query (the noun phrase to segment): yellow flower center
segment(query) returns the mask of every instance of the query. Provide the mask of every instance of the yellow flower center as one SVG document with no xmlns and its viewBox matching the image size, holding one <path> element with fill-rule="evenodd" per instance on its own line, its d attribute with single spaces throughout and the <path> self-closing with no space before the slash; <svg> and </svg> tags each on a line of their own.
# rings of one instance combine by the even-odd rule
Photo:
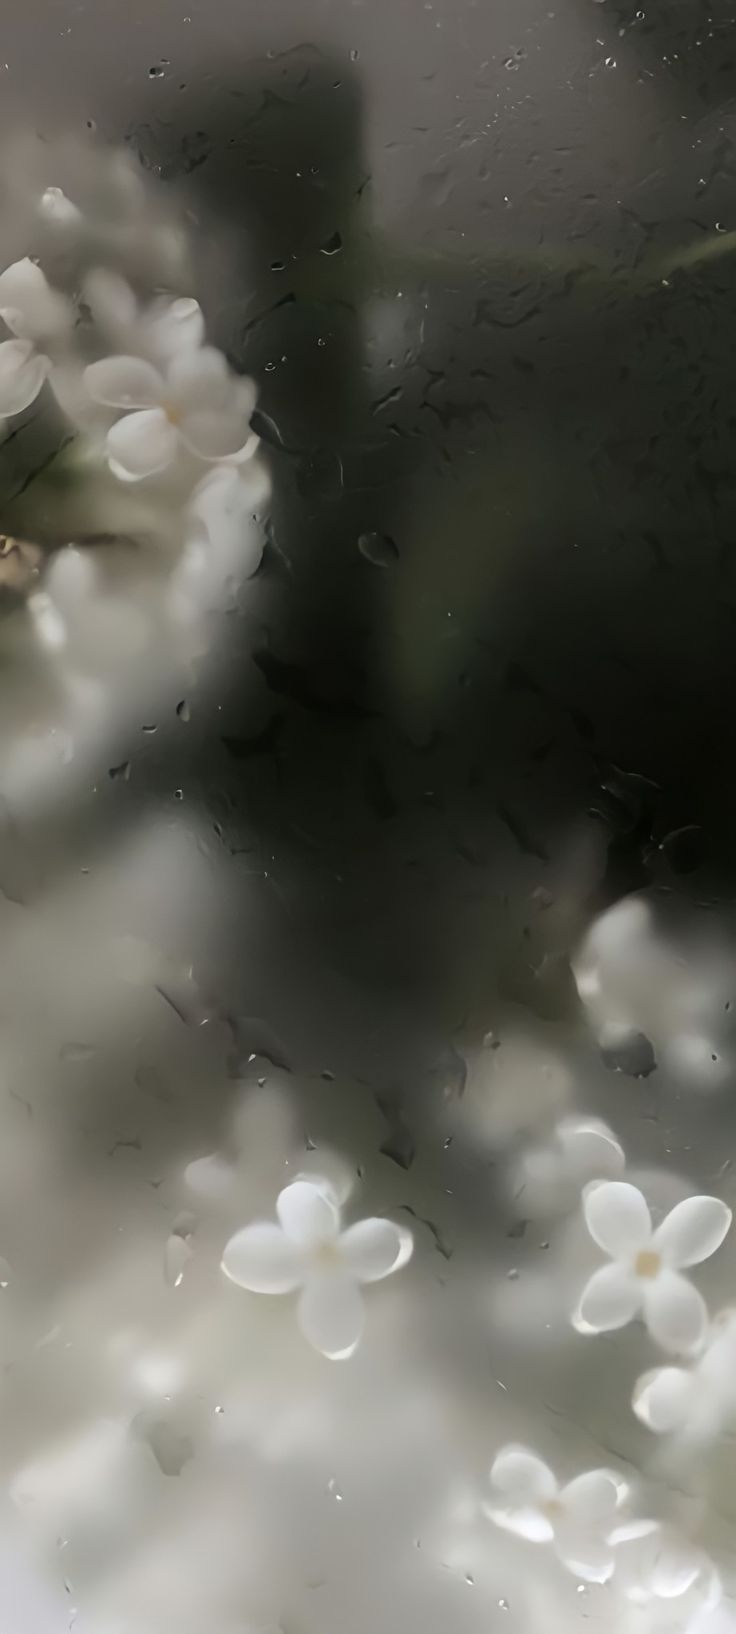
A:
<svg viewBox="0 0 736 1634">
<path fill-rule="evenodd" d="M 659 1254 L 652 1250 L 642 1250 L 637 1254 L 634 1267 L 636 1274 L 640 1277 L 650 1279 L 657 1276 L 661 1267 L 661 1260 Z"/>
<path fill-rule="evenodd" d="M 175 403 L 165 400 L 161 406 L 170 424 L 176 427 L 180 423 L 181 417 L 180 411 Z"/>
<path fill-rule="evenodd" d="M 340 1257 L 337 1239 L 328 1239 L 324 1240 L 316 1246 L 313 1252 L 314 1261 L 320 1269 L 334 1269 L 338 1263 Z"/>
</svg>

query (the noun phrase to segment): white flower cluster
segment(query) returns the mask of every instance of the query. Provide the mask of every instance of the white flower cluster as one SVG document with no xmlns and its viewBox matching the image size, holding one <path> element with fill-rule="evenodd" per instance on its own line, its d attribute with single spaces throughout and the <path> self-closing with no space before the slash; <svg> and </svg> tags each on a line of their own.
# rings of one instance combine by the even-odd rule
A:
<svg viewBox="0 0 736 1634">
<path fill-rule="evenodd" d="M 515 1195 L 556 1208 L 582 1195 L 582 1212 L 589 1234 L 608 1259 L 587 1280 L 571 1318 L 574 1329 L 585 1335 L 612 1332 L 640 1316 L 655 1343 L 680 1361 L 646 1371 L 635 1382 L 631 1405 L 638 1418 L 657 1434 L 678 1433 L 703 1443 L 736 1422 L 736 1310 L 726 1309 L 710 1320 L 703 1296 L 685 1273 L 714 1254 L 724 1241 L 732 1222 L 732 1210 L 720 1199 L 707 1195 L 690 1196 L 677 1203 L 655 1227 L 643 1191 L 625 1179 L 625 1154 L 613 1131 L 598 1119 L 581 1115 L 560 1120 L 547 1146 L 527 1149 L 515 1166 Z M 495 1496 L 485 1511 L 497 1525 L 532 1541 L 553 1543 L 560 1560 L 577 1576 L 601 1583 L 614 1576 L 629 1601 L 670 1600 L 697 1591 L 698 1613 L 716 1605 L 721 1595 L 719 1575 L 704 1553 L 658 1521 L 634 1517 L 624 1520 L 619 1512 L 629 1493 L 624 1483 L 608 1470 L 593 1470 L 562 1487 L 536 1452 L 511 1444 L 499 1451 L 490 1474 Z"/>
<path fill-rule="evenodd" d="M 7 237 L 31 248 L 0 272 L 0 438 L 14 431 L 5 487 L 19 489 L 13 477 L 20 463 L 24 492 L 12 515 L 22 517 L 22 543 L 11 539 L 2 561 L 3 583 L 25 591 L 25 607 L 10 631 L 20 659 L 8 674 L 0 710 L 0 792 L 15 806 L 43 799 L 121 731 L 156 707 L 207 645 L 207 615 L 231 604 L 240 584 L 259 567 L 264 541 L 255 520 L 269 494 L 268 480 L 250 424 L 257 394 L 252 380 L 233 372 L 223 354 L 206 341 L 204 316 L 196 299 L 176 293 L 186 275 L 181 234 L 165 223 L 126 155 L 74 151 L 68 158 L 79 196 L 39 184 L 37 155 L 24 152 L 5 185 Z M 141 300 L 133 286 L 154 292 Z"/>
</svg>

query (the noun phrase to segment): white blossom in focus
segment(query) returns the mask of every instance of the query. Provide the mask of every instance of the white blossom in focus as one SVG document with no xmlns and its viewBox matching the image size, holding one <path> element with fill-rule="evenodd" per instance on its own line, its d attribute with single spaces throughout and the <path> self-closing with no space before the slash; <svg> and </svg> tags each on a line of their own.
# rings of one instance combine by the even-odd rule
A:
<svg viewBox="0 0 736 1634">
<path fill-rule="evenodd" d="M 611 1178 L 622 1173 L 625 1167 L 625 1154 L 614 1133 L 603 1120 L 586 1116 L 563 1117 L 557 1124 L 547 1145 L 528 1148 L 518 1161 L 514 1178 L 514 1195 L 533 1209 L 571 1207 L 577 1200 L 584 1183 L 594 1178 Z"/>
<path fill-rule="evenodd" d="M 654 1231 L 650 1213 L 642 1192 L 628 1182 L 593 1182 L 586 1190 L 583 1203 L 586 1225 L 595 1242 L 610 1256 L 611 1263 L 595 1271 L 584 1288 L 572 1324 L 583 1333 L 598 1333 L 621 1328 L 641 1313 L 652 1339 L 671 1352 L 690 1352 L 698 1348 L 705 1336 L 708 1321 L 705 1304 L 698 1290 L 681 1274 L 683 1269 L 701 1263 L 718 1249 L 730 1228 L 733 1212 L 718 1198 L 696 1195 L 677 1204 Z"/>
<path fill-rule="evenodd" d="M 253 1293 L 282 1294 L 301 1289 L 297 1312 L 300 1329 L 310 1345 L 332 1360 L 348 1358 L 355 1350 L 363 1329 L 364 1311 L 360 1285 L 383 1279 L 406 1264 L 413 1250 L 412 1233 L 383 1218 L 367 1218 L 341 1231 L 339 1210 L 326 1189 L 310 1180 L 300 1178 L 281 1191 L 275 1204 L 279 1223 L 258 1221 L 238 1231 L 226 1244 L 222 1258 L 222 1269 L 232 1282 Z"/>
<path fill-rule="evenodd" d="M 619 1507 L 627 1496 L 627 1487 L 609 1469 L 590 1470 L 561 1487 L 551 1468 L 536 1454 L 522 1445 L 508 1444 L 497 1454 L 490 1472 L 493 1494 L 491 1502 L 484 1505 L 484 1511 L 495 1524 L 532 1542 L 552 1543 L 565 1568 L 586 1581 L 602 1583 L 609 1581 L 614 1569 L 614 1553 L 609 1541 Z"/>
<path fill-rule="evenodd" d="M 642 1374 L 636 1382 L 632 1398 L 632 1409 L 639 1419 L 656 1434 L 685 1433 L 703 1441 L 713 1439 L 736 1415 L 736 1311 L 728 1310 L 720 1313 L 713 1321 L 705 1350 L 689 1368 L 668 1366 L 652 1369 Z"/>
<path fill-rule="evenodd" d="M 110 356 L 88 366 L 83 375 L 91 400 L 104 407 L 125 411 L 108 432 L 105 447 L 112 472 L 123 481 L 135 482 L 167 469 L 174 462 L 181 447 L 198 458 L 213 463 L 248 460 L 257 443 L 248 425 L 256 400 L 255 387 L 249 379 L 232 376 L 223 355 L 211 346 L 176 351 L 161 371 L 145 359 L 131 355 Z"/>
</svg>

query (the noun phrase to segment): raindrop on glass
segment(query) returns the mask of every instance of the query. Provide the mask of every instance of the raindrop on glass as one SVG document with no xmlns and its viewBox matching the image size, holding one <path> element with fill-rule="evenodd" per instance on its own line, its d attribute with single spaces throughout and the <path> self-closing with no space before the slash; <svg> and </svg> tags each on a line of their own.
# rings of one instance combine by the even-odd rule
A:
<svg viewBox="0 0 736 1634">
<path fill-rule="evenodd" d="M 399 558 L 399 553 L 395 542 L 389 535 L 375 531 L 362 533 L 358 539 L 358 547 L 362 555 L 370 562 L 380 568 L 385 568 L 394 564 Z"/>
</svg>

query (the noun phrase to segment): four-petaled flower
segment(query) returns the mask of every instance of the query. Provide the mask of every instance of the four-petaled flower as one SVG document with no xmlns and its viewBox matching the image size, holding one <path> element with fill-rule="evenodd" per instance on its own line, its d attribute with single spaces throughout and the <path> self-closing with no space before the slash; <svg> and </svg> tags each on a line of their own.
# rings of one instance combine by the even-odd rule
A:
<svg viewBox="0 0 736 1634">
<path fill-rule="evenodd" d="M 579 1578 L 600 1583 L 607 1582 L 614 1572 L 614 1552 L 609 1540 L 616 1521 L 617 1510 L 627 1495 L 627 1486 L 607 1469 L 587 1471 L 561 1486 L 550 1467 L 534 1452 L 520 1445 L 508 1444 L 498 1453 L 491 1468 L 490 1477 L 494 1492 L 492 1502 L 483 1505 L 484 1511 L 495 1524 L 533 1542 L 552 1543 L 562 1563 Z"/>
<path fill-rule="evenodd" d="M 258 442 L 249 425 L 256 398 L 255 387 L 248 378 L 232 376 L 221 353 L 210 347 L 180 348 L 160 370 L 144 358 L 124 355 L 108 357 L 88 366 L 84 376 L 86 388 L 94 402 L 107 408 L 125 411 L 107 432 L 106 451 L 111 471 L 122 480 L 136 482 L 169 468 L 182 447 L 207 462 L 242 461 L 250 457 Z"/>
<path fill-rule="evenodd" d="M 651 1337 L 667 1351 L 685 1353 L 698 1349 L 707 1331 L 707 1312 L 702 1296 L 680 1272 L 709 1258 L 723 1242 L 731 1224 L 732 1212 L 724 1202 L 711 1196 L 694 1196 L 677 1204 L 654 1231 L 647 1203 L 639 1189 L 625 1181 L 592 1183 L 584 1193 L 584 1211 L 589 1233 L 614 1262 L 595 1271 L 583 1290 L 572 1324 L 583 1333 L 598 1333 L 623 1327 L 641 1313 Z"/>
<path fill-rule="evenodd" d="M 736 1310 L 725 1310 L 713 1320 L 706 1347 L 689 1368 L 669 1366 L 652 1369 L 639 1376 L 634 1389 L 631 1406 L 637 1417 L 655 1433 L 686 1433 L 702 1441 L 710 1440 L 736 1418 Z"/>
<path fill-rule="evenodd" d="M 298 1310 L 298 1322 L 306 1339 L 324 1355 L 334 1360 L 350 1357 L 359 1342 L 365 1316 L 359 1284 L 378 1281 L 401 1268 L 411 1256 L 413 1240 L 410 1232 L 386 1219 L 368 1218 L 340 1231 L 340 1213 L 327 1188 L 300 1178 L 281 1191 L 275 1204 L 279 1222 L 256 1222 L 238 1231 L 227 1243 L 221 1260 L 223 1272 L 234 1282 L 248 1291 L 278 1295 L 301 1289 Z"/>
</svg>

